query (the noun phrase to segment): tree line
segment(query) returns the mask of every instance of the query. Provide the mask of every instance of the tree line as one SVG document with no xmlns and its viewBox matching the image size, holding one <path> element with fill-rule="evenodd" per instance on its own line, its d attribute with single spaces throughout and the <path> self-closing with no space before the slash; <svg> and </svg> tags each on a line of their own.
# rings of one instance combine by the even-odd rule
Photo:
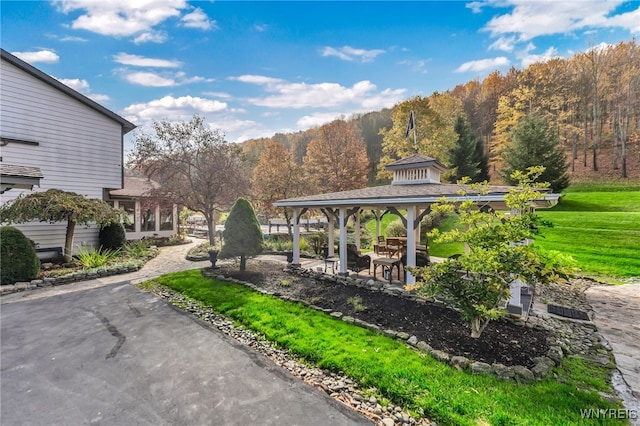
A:
<svg viewBox="0 0 640 426">
<path fill-rule="evenodd" d="M 391 109 L 355 115 L 344 120 L 360 129 L 368 159 L 367 179 L 369 185 L 384 183 L 389 177 L 384 171 L 385 165 L 414 151 L 413 138 L 404 138 L 410 111 L 414 109 L 418 152 L 437 158 L 450 166 L 449 152 L 457 142 L 455 127 L 458 117 L 462 115 L 468 122 L 470 133 L 482 141 L 482 149 L 488 160 L 493 179 L 499 179 L 505 166 L 505 150 L 510 144 L 510 134 L 520 119 L 534 113 L 558 133 L 560 147 L 569 155 L 567 161 L 573 171 L 578 164 L 596 174 L 603 169 L 602 161 L 607 161 L 605 169 L 612 169 L 622 178 L 629 177 L 631 163 L 637 170 L 640 162 L 640 49 L 635 39 L 612 46 L 596 46 L 567 59 L 558 58 L 532 64 L 522 71 L 513 67 L 505 73 L 495 71 L 482 80 L 473 80 L 442 93 L 437 92 L 425 97 L 418 96 L 399 103 Z M 251 140 L 244 143 L 245 152 L 257 163 L 257 159 L 269 142 L 281 143 L 291 151 L 297 163 L 302 166 L 308 144 L 316 137 L 318 128 L 306 131 L 287 134 L 277 134 L 270 138 Z"/>
</svg>

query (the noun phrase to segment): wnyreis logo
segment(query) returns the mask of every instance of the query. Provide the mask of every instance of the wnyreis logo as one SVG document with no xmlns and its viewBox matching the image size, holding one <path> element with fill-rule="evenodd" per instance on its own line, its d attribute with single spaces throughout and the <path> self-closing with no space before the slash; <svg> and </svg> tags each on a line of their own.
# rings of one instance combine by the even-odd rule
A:
<svg viewBox="0 0 640 426">
<path fill-rule="evenodd" d="M 582 419 L 638 419 L 638 414 L 637 410 L 629 409 L 581 409 L 580 411 Z"/>
</svg>

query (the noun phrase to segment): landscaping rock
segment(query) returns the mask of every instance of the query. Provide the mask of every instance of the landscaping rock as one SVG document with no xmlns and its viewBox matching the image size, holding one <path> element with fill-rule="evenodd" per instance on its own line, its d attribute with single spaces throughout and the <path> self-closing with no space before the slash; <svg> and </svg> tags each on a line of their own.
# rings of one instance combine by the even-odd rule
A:
<svg viewBox="0 0 640 426">
<path fill-rule="evenodd" d="M 483 362 L 475 361 L 471 363 L 471 370 L 473 374 L 475 374 L 490 375 L 492 371 L 492 367 L 488 364 Z"/>
<path fill-rule="evenodd" d="M 531 382 L 535 380 L 535 377 L 532 371 L 527 368 L 523 366 L 514 366 L 513 369 L 516 375 L 516 379 L 518 379 L 523 382 L 527 383 Z"/>
</svg>

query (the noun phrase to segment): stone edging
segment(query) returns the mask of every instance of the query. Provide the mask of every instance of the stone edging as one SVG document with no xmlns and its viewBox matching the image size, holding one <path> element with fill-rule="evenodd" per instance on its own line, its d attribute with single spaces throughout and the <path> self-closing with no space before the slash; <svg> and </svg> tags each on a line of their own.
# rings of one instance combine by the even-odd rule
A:
<svg viewBox="0 0 640 426">
<path fill-rule="evenodd" d="M 42 287 L 46 287 L 62 285 L 80 281 L 95 279 L 103 277 L 138 271 L 144 265 L 133 265 L 131 266 L 124 266 L 112 269 L 99 269 L 89 272 L 84 272 L 80 271 L 58 277 L 49 277 L 42 279 L 38 279 L 27 282 L 18 282 L 14 284 L 4 285 L 0 286 L 0 295 L 3 295 Z"/>
<path fill-rule="evenodd" d="M 518 365 L 509 366 L 499 363 L 490 364 L 472 360 L 462 356 L 454 356 L 446 352 L 434 349 L 424 341 L 418 341 L 417 337 L 404 332 L 382 329 L 377 325 L 368 323 L 329 309 L 324 309 L 299 299 L 283 296 L 283 299 L 300 303 L 340 319 L 403 341 L 409 345 L 459 370 L 469 371 L 473 374 L 492 375 L 501 380 L 529 383 L 551 376 L 553 368 L 561 365 L 565 356 L 576 356 L 606 365 L 611 359 L 610 349 L 598 334 L 594 324 L 571 320 L 564 321 L 545 314 L 532 314 L 526 322 L 518 317 L 508 316 L 504 318 L 519 325 L 549 331 L 553 335 L 548 338 L 550 347 L 545 356 L 533 358 L 534 367 L 530 368 Z M 320 280 L 360 287 L 398 297 L 403 297 L 421 304 L 432 303 L 445 305 L 436 300 L 422 298 L 408 292 L 402 287 L 371 279 L 363 279 L 330 275 L 288 265 L 283 271 Z M 207 273 L 203 271 L 206 275 L 244 285 L 262 293 L 280 297 L 277 292 L 270 292 L 250 283 L 218 275 L 213 271 Z M 584 348 L 578 343 L 570 340 L 576 337 L 587 338 L 589 348 L 603 343 L 604 350 L 595 354 L 584 353 Z M 588 330 L 576 332 L 575 327 Z"/>
</svg>

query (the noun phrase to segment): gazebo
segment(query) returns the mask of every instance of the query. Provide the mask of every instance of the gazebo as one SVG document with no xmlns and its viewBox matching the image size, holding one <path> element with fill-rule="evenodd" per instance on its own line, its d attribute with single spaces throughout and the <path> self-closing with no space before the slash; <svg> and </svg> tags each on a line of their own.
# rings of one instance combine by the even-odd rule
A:
<svg viewBox="0 0 640 426">
<path fill-rule="evenodd" d="M 335 222 L 339 227 L 339 274 L 347 276 L 347 223 L 351 215 L 355 217 L 356 244 L 359 248 L 359 212 L 364 209 L 371 209 L 375 214 L 377 223 L 376 234 L 380 236 L 380 218 L 382 213 L 388 211 L 400 216 L 407 231 L 407 266 L 416 266 L 416 246 L 419 242 L 420 220 L 431 211 L 431 206 L 443 198 L 450 200 L 460 200 L 460 185 L 440 183 L 440 176 L 448 169 L 436 159 L 418 153 L 389 164 L 385 167 L 393 173 L 392 183 L 388 185 L 279 200 L 273 206 L 293 208 L 293 264 L 300 264 L 299 240 L 300 236 L 299 219 L 309 209 L 320 209 L 328 219 L 329 231 L 329 256 L 333 256 L 333 231 Z M 505 196 L 514 187 L 506 186 L 490 186 L 487 195 L 471 192 L 466 198 L 475 202 L 480 209 L 490 207 L 496 210 L 506 209 Z M 532 208 L 547 208 L 556 204 L 561 194 L 545 193 L 540 199 L 532 200 Z M 408 271 L 406 281 L 407 285 L 415 283 L 415 277 Z"/>
</svg>

